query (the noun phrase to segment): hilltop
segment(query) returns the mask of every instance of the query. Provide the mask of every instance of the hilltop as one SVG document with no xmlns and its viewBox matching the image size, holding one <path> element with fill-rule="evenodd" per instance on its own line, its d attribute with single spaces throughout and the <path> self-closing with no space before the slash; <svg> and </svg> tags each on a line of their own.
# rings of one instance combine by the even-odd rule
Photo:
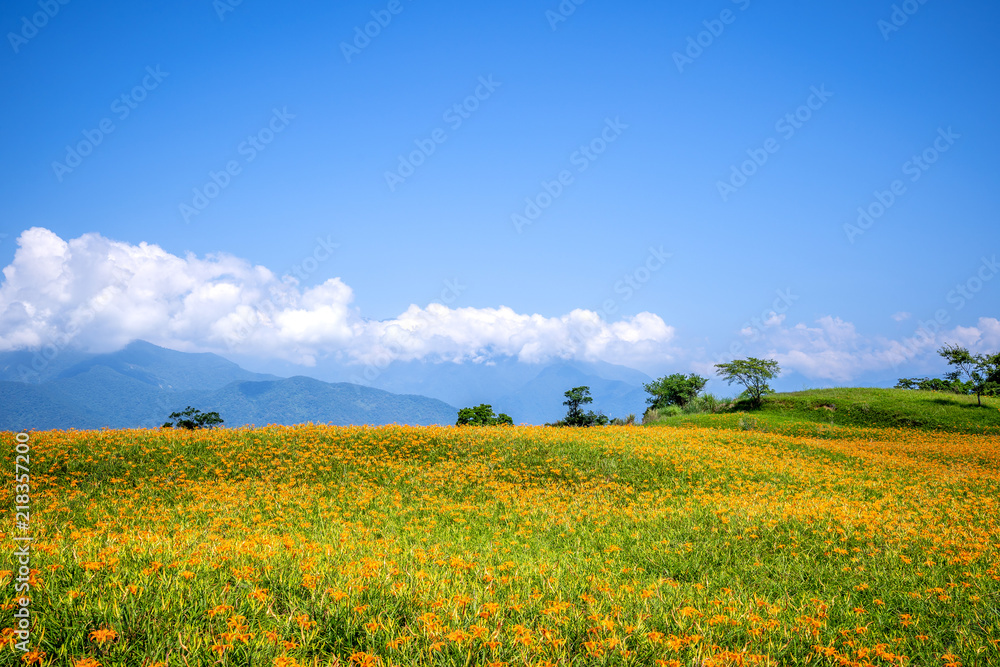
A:
<svg viewBox="0 0 1000 667">
<path fill-rule="evenodd" d="M 926 391 L 874 388 L 832 388 L 773 394 L 766 396 L 761 409 L 749 412 L 679 415 L 660 419 L 654 425 L 687 426 L 701 426 L 782 432 L 821 432 L 818 426 L 845 427 L 911 428 L 926 430 L 963 433 L 1000 433 L 1000 399 L 983 397 L 983 406 L 978 406 L 975 396 Z"/>
</svg>

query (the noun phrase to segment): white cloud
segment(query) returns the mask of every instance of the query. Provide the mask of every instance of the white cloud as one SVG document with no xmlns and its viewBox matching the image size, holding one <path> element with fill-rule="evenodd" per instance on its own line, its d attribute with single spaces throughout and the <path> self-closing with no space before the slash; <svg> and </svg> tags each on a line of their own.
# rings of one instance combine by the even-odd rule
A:
<svg viewBox="0 0 1000 667">
<path fill-rule="evenodd" d="M 485 361 L 500 354 L 536 362 L 559 357 L 638 365 L 649 359 L 669 359 L 675 331 L 656 315 L 646 312 L 611 324 L 592 311 L 576 310 L 560 317 L 519 314 L 508 308 L 450 308 L 440 304 L 412 305 L 395 319 L 380 321 L 365 320 L 353 302 L 353 290 L 337 277 L 305 290 L 293 277 L 276 277 L 271 271 L 226 254 L 179 258 L 149 244 L 130 245 L 90 233 L 66 242 L 49 230 L 36 227 L 21 233 L 13 262 L 3 270 L 4 280 L 0 287 L 0 350 L 68 344 L 92 351 L 111 351 L 139 338 L 179 350 L 229 351 L 264 357 L 278 357 L 309 365 L 327 354 L 348 362 L 367 363 L 419 359 L 458 361 Z"/>
<path fill-rule="evenodd" d="M 897 322 L 901 322 L 907 320 L 912 316 L 910 312 L 901 311 L 891 315 L 891 318 Z"/>
<path fill-rule="evenodd" d="M 816 321 L 812 327 L 801 322 L 791 327 L 767 328 L 760 342 L 746 352 L 746 356 L 763 356 L 777 360 L 783 370 L 797 372 L 811 379 L 818 379 L 847 383 L 868 372 L 901 368 L 905 364 L 912 363 L 925 364 L 938 361 L 936 351 L 946 344 L 957 344 L 975 351 L 996 351 L 1000 343 L 1000 319 L 980 317 L 975 327 L 956 327 L 948 331 L 934 332 L 920 328 L 911 336 L 900 340 L 861 335 L 853 324 L 830 315 Z"/>
</svg>

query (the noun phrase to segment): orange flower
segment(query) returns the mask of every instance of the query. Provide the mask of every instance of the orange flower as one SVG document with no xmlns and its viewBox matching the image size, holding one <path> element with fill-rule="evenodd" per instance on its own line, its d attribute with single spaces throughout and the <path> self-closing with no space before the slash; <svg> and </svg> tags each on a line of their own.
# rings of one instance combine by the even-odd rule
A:
<svg viewBox="0 0 1000 667">
<path fill-rule="evenodd" d="M 224 605 L 219 605 L 207 611 L 207 614 L 212 617 L 232 610 L 234 608 L 230 605 Z"/>
<path fill-rule="evenodd" d="M 359 651 L 351 655 L 349 659 L 350 663 L 359 667 L 372 667 L 381 664 L 381 660 L 378 656 Z"/>
<path fill-rule="evenodd" d="M 106 641 L 112 641 L 118 638 L 117 632 L 112 629 L 102 628 L 91 632 L 89 636 L 91 640 L 97 643 L 102 643 Z"/>
<path fill-rule="evenodd" d="M 226 651 L 234 647 L 230 644 L 221 643 L 217 643 L 212 645 L 210 650 L 216 653 L 221 657 Z"/>
<path fill-rule="evenodd" d="M 28 665 L 42 665 L 46 654 L 44 651 L 34 650 L 22 655 L 22 660 Z"/>
</svg>

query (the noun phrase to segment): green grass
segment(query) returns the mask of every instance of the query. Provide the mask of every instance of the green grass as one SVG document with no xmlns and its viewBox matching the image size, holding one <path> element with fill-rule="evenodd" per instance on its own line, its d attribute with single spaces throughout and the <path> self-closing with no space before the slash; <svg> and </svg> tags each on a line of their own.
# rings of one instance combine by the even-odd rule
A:
<svg viewBox="0 0 1000 667">
<path fill-rule="evenodd" d="M 833 388 L 774 394 L 767 396 L 761 408 L 751 412 L 681 415 L 661 419 L 655 424 L 677 426 L 700 426 L 730 429 L 757 430 L 790 434 L 820 434 L 837 431 L 842 428 L 903 428 L 962 433 L 1000 433 L 1000 399 L 984 397 L 982 406 L 977 405 L 976 397 L 925 391 L 873 388 Z"/>
</svg>

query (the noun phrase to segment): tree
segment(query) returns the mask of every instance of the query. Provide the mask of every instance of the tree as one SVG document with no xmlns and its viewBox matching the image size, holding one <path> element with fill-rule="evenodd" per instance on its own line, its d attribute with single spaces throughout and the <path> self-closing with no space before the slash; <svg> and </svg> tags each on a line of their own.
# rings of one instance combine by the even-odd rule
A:
<svg viewBox="0 0 1000 667">
<path fill-rule="evenodd" d="M 568 407 L 568 411 L 563 423 L 568 426 L 581 426 L 604 425 L 608 423 L 608 417 L 600 413 L 596 414 L 592 411 L 584 412 L 580 406 L 593 402 L 593 398 L 590 395 L 590 388 L 586 386 L 580 386 L 566 391 L 564 395 L 567 400 L 562 403 Z"/>
<path fill-rule="evenodd" d="M 967 394 L 971 393 L 971 384 L 960 380 L 960 371 L 953 371 L 946 374 L 944 378 L 900 378 L 894 388 L 900 389 L 947 392 L 959 394 Z"/>
<path fill-rule="evenodd" d="M 184 411 L 171 413 L 168 418 L 176 420 L 176 424 L 168 421 L 163 424 L 162 428 L 183 428 L 191 430 L 205 428 L 211 428 L 214 426 L 221 425 L 223 421 L 218 412 L 213 412 L 203 413 L 199 410 L 188 406 Z"/>
<path fill-rule="evenodd" d="M 685 375 L 680 373 L 675 373 L 644 385 L 644 389 L 651 395 L 646 400 L 652 409 L 661 409 L 670 405 L 684 406 L 697 397 L 709 380 L 696 374 Z"/>
<path fill-rule="evenodd" d="M 714 364 L 718 374 L 731 385 L 735 381 L 745 386 L 744 395 L 749 399 L 754 407 L 760 407 L 764 395 L 775 392 L 766 382 L 780 375 L 780 368 L 778 362 L 774 360 L 764 360 L 752 357 L 746 359 L 740 359 L 727 363 Z"/>
<path fill-rule="evenodd" d="M 460 426 L 465 425 L 479 425 L 486 426 L 506 424 L 513 425 L 513 421 L 511 417 L 504 413 L 494 414 L 492 406 L 487 404 L 481 404 L 474 408 L 464 408 L 459 410 L 456 425 Z"/>
<path fill-rule="evenodd" d="M 966 348 L 955 345 L 946 345 L 938 350 L 939 355 L 946 359 L 949 365 L 955 366 L 958 374 L 956 380 L 963 375 L 967 377 L 968 386 L 971 392 L 976 394 L 978 405 L 982 406 L 981 399 L 982 395 L 993 395 L 1000 389 L 1000 352 L 991 355 L 983 354 L 973 354 Z"/>
</svg>

